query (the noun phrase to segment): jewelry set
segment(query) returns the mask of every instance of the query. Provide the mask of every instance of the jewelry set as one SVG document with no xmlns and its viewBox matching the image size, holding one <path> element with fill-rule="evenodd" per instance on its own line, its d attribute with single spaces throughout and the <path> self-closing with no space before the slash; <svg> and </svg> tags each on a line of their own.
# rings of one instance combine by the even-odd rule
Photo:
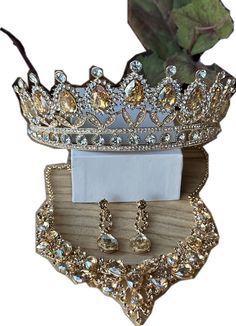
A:
<svg viewBox="0 0 236 326">
<path fill-rule="evenodd" d="M 201 199 L 199 193 L 208 178 L 208 155 L 202 147 L 216 138 L 221 131 L 220 122 L 226 116 L 230 103 L 230 99 L 235 92 L 235 80 L 229 77 L 223 72 L 218 73 L 214 81 L 207 78 L 207 72 L 201 69 L 196 72 L 195 80 L 190 84 L 180 84 L 175 78 L 177 71 L 175 66 L 166 66 L 165 77 L 156 85 L 149 85 L 142 72 L 142 63 L 136 60 L 130 62 L 129 70 L 118 84 L 114 84 L 104 77 L 103 68 L 91 67 L 89 81 L 81 85 L 70 84 L 65 73 L 61 70 L 55 71 L 55 83 L 51 90 L 42 85 L 37 72 L 27 56 L 23 44 L 8 31 L 1 29 L 13 42 L 18 48 L 29 68 L 28 83 L 19 77 L 12 86 L 18 98 L 22 114 L 27 122 L 28 136 L 35 142 L 54 148 L 80 151 L 139 152 L 143 153 L 148 151 L 182 149 L 188 166 L 187 172 L 184 176 L 187 180 L 189 193 L 177 203 L 165 205 L 166 210 L 171 208 L 176 222 L 180 220 L 183 212 L 193 220 L 189 228 L 190 234 L 181 237 L 179 228 L 175 227 L 173 239 L 179 240 L 170 253 L 157 254 L 140 262 L 135 255 L 151 252 L 151 240 L 143 233 L 147 230 L 149 216 L 146 201 L 140 200 L 137 204 L 137 212 L 134 222 L 134 235 L 129 241 L 133 253 L 131 261 L 126 262 L 120 259 L 111 259 L 93 256 L 78 244 L 74 246 L 56 230 L 55 218 L 59 209 L 55 200 L 55 188 L 60 190 L 60 204 L 65 203 L 75 209 L 68 197 L 68 187 L 65 192 L 63 181 L 59 185 L 53 183 L 53 174 L 59 175 L 64 182 L 71 178 L 71 167 L 70 163 L 47 166 L 45 173 L 47 198 L 37 213 L 36 222 L 36 252 L 50 262 L 55 269 L 70 279 L 75 284 L 85 283 L 100 290 L 106 295 L 115 299 L 135 325 L 143 325 L 152 312 L 155 301 L 165 293 L 177 281 L 194 278 L 206 262 L 211 251 L 218 243 L 219 236 L 211 214 Z M 108 202 L 105 198 L 99 202 L 99 224 L 100 234 L 97 240 L 97 246 L 103 253 L 112 254 L 119 250 L 118 240 L 112 233 L 113 219 Z M 193 176 L 202 165 L 202 175 Z M 191 189 L 193 184 L 197 185 L 195 189 Z M 165 241 L 170 239 L 166 233 Z M 196 166 L 195 157 L 199 159 Z"/>
<path fill-rule="evenodd" d="M 144 200 L 140 200 L 137 204 L 137 209 L 138 209 L 136 217 L 134 226 L 137 233 L 138 234 L 130 239 L 130 246 L 133 250 L 134 253 L 139 254 L 146 253 L 151 250 L 151 241 L 144 235 L 144 231 L 148 228 L 148 221 L 149 215 L 146 209 L 147 204 Z M 97 241 L 97 244 L 101 251 L 108 253 L 113 253 L 119 250 L 118 240 L 110 233 L 112 228 L 112 216 L 110 211 L 108 207 L 108 202 L 105 198 L 104 200 L 100 201 L 99 206 L 101 208 L 100 217 L 100 222 L 99 226 L 101 234 Z"/>
</svg>

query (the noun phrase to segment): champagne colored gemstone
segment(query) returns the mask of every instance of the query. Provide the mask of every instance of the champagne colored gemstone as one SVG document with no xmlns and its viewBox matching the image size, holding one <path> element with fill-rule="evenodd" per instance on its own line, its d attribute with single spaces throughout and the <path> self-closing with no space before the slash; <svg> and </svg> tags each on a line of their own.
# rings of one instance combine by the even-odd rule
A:
<svg viewBox="0 0 236 326">
<path fill-rule="evenodd" d="M 201 104 L 203 99 L 203 95 L 201 89 L 198 87 L 197 87 L 191 92 L 190 97 L 187 103 L 189 110 L 193 112 L 198 109 Z"/>
<path fill-rule="evenodd" d="M 202 246 L 202 240 L 196 237 L 190 236 L 189 238 L 188 236 L 187 242 L 189 246 L 190 246 L 192 250 L 196 251 L 200 251 L 199 250 Z"/>
<path fill-rule="evenodd" d="M 58 232 L 54 230 L 53 230 L 51 231 L 47 234 L 47 236 L 48 240 L 52 241 L 53 240 L 56 238 L 57 238 L 58 234 Z"/>
<path fill-rule="evenodd" d="M 47 220 L 45 219 L 47 219 L 45 215 L 44 215 L 40 212 L 38 212 L 37 215 L 36 220 L 37 224 L 41 224 Z"/>
<path fill-rule="evenodd" d="M 57 143 L 59 142 L 59 136 L 53 133 L 52 132 L 49 136 L 50 141 Z"/>
<path fill-rule="evenodd" d="M 64 254 L 67 255 L 69 255 L 72 251 L 73 248 L 71 243 L 67 241 L 65 241 L 62 245 L 62 249 Z"/>
<path fill-rule="evenodd" d="M 176 103 L 177 102 L 176 93 L 173 87 L 169 84 L 165 85 L 160 92 L 158 99 L 159 99 L 158 104 L 160 104 L 164 110 L 170 110 Z"/>
<path fill-rule="evenodd" d="M 125 90 L 125 98 L 128 103 L 134 106 L 137 105 L 143 101 L 144 97 L 144 90 L 142 85 L 140 81 L 138 80 L 132 80 L 127 86 Z"/>
<path fill-rule="evenodd" d="M 43 95 L 38 91 L 36 91 L 32 98 L 34 103 L 35 108 L 39 114 L 47 114 L 49 112 L 49 108 L 47 104 L 47 102 Z"/>
<path fill-rule="evenodd" d="M 58 100 L 61 112 L 65 114 L 68 113 L 73 113 L 75 112 L 77 107 L 76 105 L 76 101 L 75 99 L 69 91 L 65 90 L 63 90 L 59 95 L 59 96 Z"/>
<path fill-rule="evenodd" d="M 108 110 L 110 106 L 111 102 L 111 100 L 109 95 L 103 86 L 99 85 L 97 85 L 93 91 L 92 93 L 91 106 L 96 110 L 101 111 L 99 112 L 104 112 Z"/>
<path fill-rule="evenodd" d="M 211 110 L 214 111 L 218 106 L 219 105 L 222 94 L 222 91 L 220 87 L 219 87 L 215 89 L 214 94 L 211 100 Z"/>
<path fill-rule="evenodd" d="M 118 243 L 117 239 L 110 234 L 106 233 L 102 233 L 98 239 L 97 242 L 98 247 L 104 252 L 108 253 L 112 253 L 118 250 Z"/>
<path fill-rule="evenodd" d="M 28 118 L 31 118 L 36 117 L 36 113 L 32 106 L 31 102 L 27 99 L 22 99 L 21 102 L 21 108 L 24 116 Z"/>
<path fill-rule="evenodd" d="M 223 103 L 221 105 L 220 109 L 220 113 L 221 119 L 224 117 L 228 110 L 230 106 L 230 99 L 225 99 Z"/>
<path fill-rule="evenodd" d="M 151 242 L 144 234 L 140 233 L 138 233 L 135 237 L 131 238 L 130 242 L 130 246 L 134 249 L 133 250 L 136 254 L 140 254 L 148 252 L 151 250 Z"/>
</svg>

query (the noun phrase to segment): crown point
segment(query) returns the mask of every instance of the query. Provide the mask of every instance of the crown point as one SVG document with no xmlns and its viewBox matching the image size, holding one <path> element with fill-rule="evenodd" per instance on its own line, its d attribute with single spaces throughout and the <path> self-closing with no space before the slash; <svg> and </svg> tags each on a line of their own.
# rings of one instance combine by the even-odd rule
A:
<svg viewBox="0 0 236 326">
<path fill-rule="evenodd" d="M 91 75 L 95 78 L 99 78 L 103 77 L 104 73 L 103 74 L 103 69 L 99 67 L 94 66 L 94 67 L 91 68 Z"/>
<path fill-rule="evenodd" d="M 19 87 L 16 85 L 14 85 L 14 90 L 18 95 L 19 91 Z"/>
<path fill-rule="evenodd" d="M 222 71 L 218 73 L 217 76 L 217 80 L 219 80 L 219 81 L 224 79 L 226 76 L 226 72 L 224 71 Z"/>
<path fill-rule="evenodd" d="M 59 82 L 60 83 L 65 83 L 67 79 L 67 78 L 66 74 L 62 71 L 58 70 L 60 71 L 55 71 L 55 80 Z"/>
<path fill-rule="evenodd" d="M 171 66 L 167 66 L 166 69 L 166 73 L 167 77 L 173 77 L 175 74 L 176 76 L 177 70 L 176 66 L 172 65 Z"/>
<path fill-rule="evenodd" d="M 24 89 L 25 88 L 25 84 L 23 80 L 21 79 L 22 78 L 18 79 L 18 85 L 20 89 Z"/>
<path fill-rule="evenodd" d="M 234 86 L 236 81 L 233 77 L 232 79 L 228 79 L 227 81 L 227 85 L 232 86 Z"/>
<path fill-rule="evenodd" d="M 205 79 L 207 75 L 207 74 L 206 70 L 198 70 L 196 73 L 196 78 L 199 79 Z"/>
<path fill-rule="evenodd" d="M 34 85 L 38 84 L 39 80 L 38 82 L 38 79 L 34 73 L 30 72 L 29 76 L 29 80 L 34 84 L 36 84 Z"/>
<path fill-rule="evenodd" d="M 130 63 L 130 67 L 131 71 L 137 73 L 141 71 L 143 67 L 142 63 L 140 61 L 136 60 L 135 60 Z"/>
</svg>

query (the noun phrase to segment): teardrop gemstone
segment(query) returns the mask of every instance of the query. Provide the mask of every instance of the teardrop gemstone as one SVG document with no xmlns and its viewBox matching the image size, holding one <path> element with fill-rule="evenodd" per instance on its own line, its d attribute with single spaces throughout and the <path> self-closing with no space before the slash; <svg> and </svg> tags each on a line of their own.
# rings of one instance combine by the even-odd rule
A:
<svg viewBox="0 0 236 326">
<path fill-rule="evenodd" d="M 126 86 L 125 91 L 125 100 L 130 104 L 134 106 L 137 105 L 143 101 L 144 97 L 144 90 L 142 85 L 140 81 L 138 80 L 133 80 Z"/>
<path fill-rule="evenodd" d="M 111 102 L 110 96 L 109 95 L 103 86 L 99 85 L 97 85 L 94 89 L 92 93 L 91 106 L 96 110 L 102 112 L 104 112 L 109 109 Z"/>
<path fill-rule="evenodd" d="M 187 105 L 187 106 L 191 112 L 193 112 L 200 108 L 198 107 L 201 106 L 203 98 L 203 94 L 201 89 L 198 87 L 191 92 L 190 97 L 188 100 Z"/>
<path fill-rule="evenodd" d="M 150 251 L 151 249 L 151 241 L 142 233 L 138 233 L 135 237 L 131 238 L 130 242 L 130 246 L 131 246 L 134 252 L 134 253 L 139 254 L 145 253 Z"/>
<path fill-rule="evenodd" d="M 22 99 L 21 102 L 21 108 L 24 116 L 28 118 L 31 118 L 36 116 L 36 113 L 32 106 L 31 102 L 27 99 Z"/>
<path fill-rule="evenodd" d="M 65 90 L 63 90 L 59 95 L 59 96 L 58 100 L 61 112 L 65 114 L 68 113 L 73 113 L 75 112 L 77 107 L 76 105 L 76 101 L 75 99 L 69 91 Z"/>
<path fill-rule="evenodd" d="M 110 234 L 106 233 L 102 233 L 98 239 L 97 242 L 98 247 L 104 252 L 108 253 L 112 253 L 118 250 L 118 243 L 117 239 Z"/>
<path fill-rule="evenodd" d="M 163 87 L 159 94 L 158 99 L 158 104 L 160 104 L 164 110 L 168 110 L 172 109 L 172 108 L 176 103 L 177 102 L 176 93 L 173 87 L 169 84 L 167 84 L 167 85 Z"/>
<path fill-rule="evenodd" d="M 220 118 L 223 119 L 223 118 L 226 114 L 230 106 L 230 98 L 226 98 L 223 102 L 220 109 Z"/>
<path fill-rule="evenodd" d="M 33 96 L 32 98 L 34 103 L 35 108 L 39 114 L 47 114 L 49 112 L 49 108 L 46 100 L 42 94 L 38 91 L 36 91 Z"/>
<path fill-rule="evenodd" d="M 214 111 L 218 106 L 219 105 L 222 93 L 222 92 L 221 88 L 218 87 L 214 92 L 214 94 L 211 100 L 211 110 Z"/>
</svg>

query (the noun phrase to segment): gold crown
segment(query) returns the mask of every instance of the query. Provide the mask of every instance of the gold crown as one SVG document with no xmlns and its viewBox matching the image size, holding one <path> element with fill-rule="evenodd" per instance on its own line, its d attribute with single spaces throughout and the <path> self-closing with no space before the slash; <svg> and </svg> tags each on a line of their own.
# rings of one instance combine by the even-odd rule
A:
<svg viewBox="0 0 236 326">
<path fill-rule="evenodd" d="M 226 114 L 229 107 L 231 97 L 235 90 L 235 80 L 226 78 L 223 72 L 219 73 L 214 83 L 209 87 L 205 81 L 207 74 L 205 70 L 196 71 L 196 79 L 187 87 L 181 86 L 174 77 L 176 73 L 176 66 L 170 66 L 166 67 L 166 77 L 155 87 L 151 87 L 142 74 L 142 64 L 138 61 L 131 61 L 130 66 L 130 71 L 117 86 L 104 77 L 102 68 L 92 67 L 90 71 L 90 80 L 82 86 L 73 85 L 68 82 L 66 74 L 62 71 L 55 71 L 55 86 L 49 91 L 41 84 L 36 74 L 29 72 L 28 77 L 29 81 L 28 85 L 19 77 L 13 86 L 19 99 L 22 112 L 28 123 L 28 134 L 35 141 L 42 144 L 57 148 L 104 151 L 144 151 L 161 149 L 180 148 L 205 144 L 216 138 L 221 129 L 220 122 Z"/>
</svg>

